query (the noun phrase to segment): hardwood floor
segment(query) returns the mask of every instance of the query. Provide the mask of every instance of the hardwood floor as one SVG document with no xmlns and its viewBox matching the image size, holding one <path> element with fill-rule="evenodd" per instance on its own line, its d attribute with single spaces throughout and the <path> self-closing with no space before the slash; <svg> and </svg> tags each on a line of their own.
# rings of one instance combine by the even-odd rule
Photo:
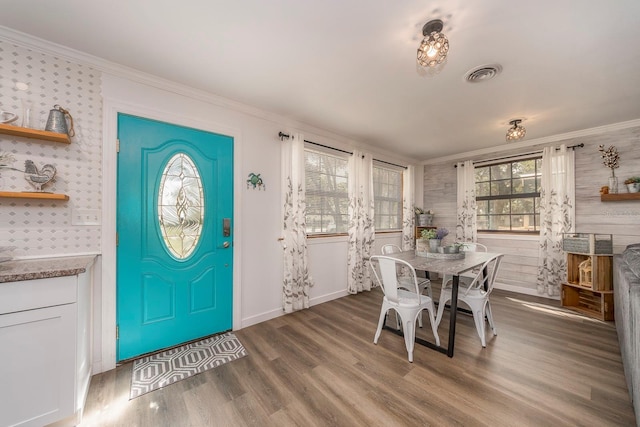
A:
<svg viewBox="0 0 640 427">
<path fill-rule="evenodd" d="M 248 356 L 130 401 L 128 400 L 131 371 L 130 363 L 93 377 L 81 426 L 416 426 L 420 425 L 499 426 L 635 426 L 635 420 L 625 381 L 614 324 L 590 319 L 560 308 L 557 302 L 495 290 L 492 305 L 498 332 L 496 338 L 488 332 L 487 347 L 482 349 L 471 316 L 458 315 L 455 357 L 451 358 L 416 344 L 413 363 L 408 363 L 403 338 L 384 330 L 377 346 L 372 343 L 380 308 L 381 291 L 375 290 L 333 301 L 240 330 L 235 333 L 246 348 Z M 438 330 L 443 343 L 447 340 L 448 313 Z M 424 327 L 417 334 L 433 341 L 426 315 Z"/>
</svg>

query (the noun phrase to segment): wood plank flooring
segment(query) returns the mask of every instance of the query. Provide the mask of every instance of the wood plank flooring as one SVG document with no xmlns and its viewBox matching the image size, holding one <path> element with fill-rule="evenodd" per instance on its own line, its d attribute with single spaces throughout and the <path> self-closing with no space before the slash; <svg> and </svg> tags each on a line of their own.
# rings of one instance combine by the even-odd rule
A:
<svg viewBox="0 0 640 427">
<path fill-rule="evenodd" d="M 494 290 L 492 305 L 499 336 L 488 335 L 487 347 L 482 349 L 471 316 L 458 315 L 455 357 L 451 358 L 416 344 L 413 363 L 408 363 L 403 338 L 384 330 L 377 346 L 372 343 L 380 308 L 381 291 L 375 290 L 336 300 L 237 331 L 236 335 L 247 349 L 248 356 L 180 382 L 129 401 L 131 363 L 93 377 L 81 426 L 416 426 L 431 425 L 456 426 L 636 426 L 624 376 L 614 324 L 590 319 L 563 309 L 549 300 Z M 429 340 L 433 339 L 426 315 L 425 326 L 417 334 Z M 438 331 L 444 343 L 447 339 L 448 313 Z"/>
</svg>

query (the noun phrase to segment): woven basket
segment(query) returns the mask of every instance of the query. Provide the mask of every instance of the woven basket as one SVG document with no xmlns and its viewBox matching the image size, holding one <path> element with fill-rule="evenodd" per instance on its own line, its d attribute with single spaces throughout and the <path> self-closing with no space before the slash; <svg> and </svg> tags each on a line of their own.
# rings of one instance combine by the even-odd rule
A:
<svg viewBox="0 0 640 427">
<path fill-rule="evenodd" d="M 612 234 L 575 233 L 563 233 L 563 249 L 565 252 L 586 254 L 613 254 Z"/>
</svg>

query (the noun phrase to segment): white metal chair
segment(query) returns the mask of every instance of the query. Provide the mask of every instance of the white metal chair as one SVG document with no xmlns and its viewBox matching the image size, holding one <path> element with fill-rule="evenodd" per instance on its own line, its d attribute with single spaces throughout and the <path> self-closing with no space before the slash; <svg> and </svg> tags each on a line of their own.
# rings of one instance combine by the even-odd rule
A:
<svg viewBox="0 0 640 427">
<path fill-rule="evenodd" d="M 461 245 L 462 245 L 461 250 L 468 252 L 487 252 L 488 248 L 483 244 L 475 242 L 462 242 Z M 460 276 L 461 280 L 463 277 L 470 279 L 469 281 L 474 279 L 477 273 L 477 268 L 471 272 L 468 272 Z M 452 276 L 444 274 L 442 281 L 443 285 L 446 284 L 450 280 L 452 280 Z"/>
<path fill-rule="evenodd" d="M 498 335 L 492 315 L 491 307 L 489 299 L 502 258 L 504 254 L 499 254 L 486 261 L 482 266 L 471 283 L 465 283 L 464 277 L 460 277 L 459 285 L 458 300 L 464 302 L 472 311 L 476 328 L 481 341 L 482 347 L 486 347 L 485 328 L 484 320 L 485 314 L 494 335 Z M 446 303 L 452 299 L 452 280 L 449 281 L 443 284 L 440 295 L 438 309 L 436 319 L 436 325 L 440 324 Z"/>
<path fill-rule="evenodd" d="M 413 291 L 413 280 L 408 274 L 407 270 L 400 267 L 398 279 L 403 289 L 410 291 Z M 418 278 L 418 289 L 420 294 L 424 294 L 425 289 L 428 296 L 433 298 L 430 278 Z M 381 251 L 383 255 L 390 255 L 402 252 L 402 249 L 398 246 L 394 244 L 386 244 L 382 246 Z M 420 328 L 424 327 L 421 315 L 418 319 L 418 324 Z M 398 330 L 401 327 L 400 320 L 396 318 L 397 326 Z"/>
<path fill-rule="evenodd" d="M 433 298 L 432 294 L 431 283 L 428 278 L 418 278 L 418 288 L 421 294 L 426 290 L 429 297 Z M 386 244 L 382 246 L 381 251 L 383 255 L 390 255 L 402 252 L 401 248 L 399 246 L 392 244 Z M 407 283 L 405 284 L 409 285 L 404 289 L 411 291 L 413 290 L 413 285 L 412 280 L 410 276 L 405 276 L 404 273 L 400 273 L 399 280 L 401 284 Z"/>
<path fill-rule="evenodd" d="M 378 325 L 374 339 L 374 344 L 378 342 L 388 311 L 394 309 L 402 321 L 403 331 L 409 362 L 413 362 L 413 352 L 415 341 L 415 323 L 424 309 L 428 312 L 433 334 L 439 347 L 440 342 L 434 317 L 434 306 L 432 298 L 419 292 L 417 276 L 414 268 L 408 262 L 387 256 L 377 255 L 371 257 L 371 265 L 375 278 L 382 289 L 384 294 Z M 411 292 L 403 288 L 408 285 L 399 283 L 398 271 L 403 268 L 410 272 L 410 276 L 413 281 L 413 288 Z"/>
</svg>

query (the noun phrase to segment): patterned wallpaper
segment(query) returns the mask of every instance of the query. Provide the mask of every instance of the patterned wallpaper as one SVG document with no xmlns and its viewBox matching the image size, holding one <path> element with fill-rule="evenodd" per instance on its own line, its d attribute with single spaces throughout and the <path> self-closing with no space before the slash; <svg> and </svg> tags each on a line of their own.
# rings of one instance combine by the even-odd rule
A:
<svg viewBox="0 0 640 427">
<path fill-rule="evenodd" d="M 101 73 L 89 67 L 8 43 L 0 40 L 0 110 L 9 111 L 22 116 L 23 98 L 32 103 L 31 127 L 43 130 L 50 110 L 57 104 L 68 110 L 72 116 L 76 134 L 69 145 L 11 136 L 0 134 L 0 151 L 11 153 L 15 159 L 11 166 L 19 171 L 0 169 L 0 191 L 34 191 L 23 175 L 25 159 L 33 160 L 38 168 L 48 163 L 54 165 L 58 171 L 55 181 L 44 190 L 69 195 L 70 201 L 43 201 L 31 199 L 0 198 L 0 246 L 17 246 L 13 257 L 44 256 L 100 252 L 100 226 L 72 226 L 72 212 L 77 209 L 101 209 L 101 185 L 102 179 L 101 160 L 102 124 Z M 29 90 L 20 90 L 15 86 L 17 82 L 27 83 Z M 13 124 L 20 125 L 23 117 L 19 117 Z"/>
</svg>

